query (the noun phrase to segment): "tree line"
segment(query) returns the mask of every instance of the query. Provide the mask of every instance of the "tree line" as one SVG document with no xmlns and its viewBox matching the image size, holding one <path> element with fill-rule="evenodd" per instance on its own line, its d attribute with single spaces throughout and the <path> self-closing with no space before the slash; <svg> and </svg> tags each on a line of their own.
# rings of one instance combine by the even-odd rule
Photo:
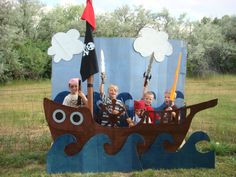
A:
<svg viewBox="0 0 236 177">
<path fill-rule="evenodd" d="M 97 28 L 94 34 L 95 37 L 136 37 L 140 29 L 146 26 L 150 26 L 158 30 L 163 30 L 168 33 L 170 39 L 177 39 L 184 40 L 187 44 L 188 52 L 187 71 L 189 75 L 196 76 L 205 76 L 214 73 L 236 73 L 236 16 L 232 16 L 226 15 L 221 18 L 211 18 L 205 17 L 200 20 L 194 21 L 190 21 L 184 13 L 177 17 L 171 16 L 167 9 L 157 12 L 153 12 L 144 8 L 143 6 L 138 6 L 130 7 L 125 5 L 110 12 L 96 15 Z M 83 5 L 69 6 L 64 7 L 60 6 L 54 7 L 53 9 L 47 10 L 45 6 L 37 0 L 18 0 L 14 1 L 2 0 L 0 2 L 0 83 L 16 79 L 29 79 L 50 78 L 51 70 L 51 59 L 47 54 L 47 50 L 50 45 L 51 37 L 58 32 L 65 32 L 72 28 L 78 29 L 83 36 L 85 32 L 85 22 L 80 19 L 84 7 Z"/>
</svg>

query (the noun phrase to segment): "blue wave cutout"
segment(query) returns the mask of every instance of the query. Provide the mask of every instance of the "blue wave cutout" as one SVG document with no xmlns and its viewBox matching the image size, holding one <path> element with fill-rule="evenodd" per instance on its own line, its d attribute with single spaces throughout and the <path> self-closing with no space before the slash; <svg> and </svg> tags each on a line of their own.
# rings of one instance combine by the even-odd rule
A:
<svg viewBox="0 0 236 177">
<path fill-rule="evenodd" d="M 136 171 L 150 168 L 154 169 L 185 168 L 195 168 L 197 167 L 214 168 L 215 162 L 215 154 L 213 151 L 205 153 L 201 153 L 196 150 L 195 144 L 204 140 L 209 141 L 208 135 L 202 132 L 194 132 L 182 148 L 177 152 L 172 153 L 166 152 L 163 146 L 163 142 L 166 141 L 172 142 L 172 137 L 167 134 L 163 134 L 158 137 L 148 151 L 139 156 L 137 152 L 137 143 L 144 143 L 143 137 L 138 134 L 133 134 L 129 136 L 125 144 L 117 154 L 113 155 L 108 155 L 104 149 L 104 144 L 111 143 L 110 139 L 105 134 L 99 134 L 93 137 L 86 143 L 81 151 L 73 156 L 67 156 L 64 151 L 64 149 L 68 144 L 77 142 L 73 135 L 67 134 L 58 137 L 52 146 L 48 153 L 47 160 L 47 169 L 48 173 L 80 172 L 107 172 L 116 171 L 123 172 Z"/>
<path fill-rule="evenodd" d="M 140 135 L 136 134 L 129 136 L 125 144 L 122 148 L 117 154 L 113 155 L 109 155 L 105 152 L 104 148 L 104 144 L 111 143 L 108 137 L 103 134 L 99 134 L 91 138 L 84 146 L 82 150 L 78 153 L 73 156 L 67 156 L 64 151 L 65 146 L 76 141 L 74 136 L 67 134 L 61 136 L 57 138 L 55 142 L 52 146 L 48 154 L 47 161 L 47 169 L 48 173 L 78 172 L 103 172 L 118 171 L 127 172 L 135 170 L 141 170 L 142 168 L 136 148 L 136 143 L 142 143 L 143 139 Z"/>
<path fill-rule="evenodd" d="M 141 162 L 143 165 L 143 169 L 149 169 L 147 168 L 157 169 L 161 169 L 184 168 L 214 168 L 215 166 L 215 153 L 216 152 L 212 151 L 205 153 L 201 153 L 197 150 L 195 145 L 199 142 L 202 141 L 210 141 L 210 140 L 207 134 L 203 132 L 195 132 L 190 136 L 188 140 L 179 151 L 175 152 L 168 152 L 164 149 L 163 144 L 164 141 L 169 141 L 171 144 L 172 140 L 172 137 L 168 134 L 163 134 L 156 138 L 155 142 L 151 146 L 148 151 L 141 155 Z"/>
</svg>

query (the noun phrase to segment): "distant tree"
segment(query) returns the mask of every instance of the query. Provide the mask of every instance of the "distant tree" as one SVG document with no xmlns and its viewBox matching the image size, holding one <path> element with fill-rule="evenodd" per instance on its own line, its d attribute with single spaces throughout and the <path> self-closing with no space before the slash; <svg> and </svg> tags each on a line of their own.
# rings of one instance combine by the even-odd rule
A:
<svg viewBox="0 0 236 177">
<path fill-rule="evenodd" d="M 188 57 L 189 59 L 188 68 L 191 73 L 195 75 L 203 75 L 208 74 L 213 72 L 224 73 L 235 73 L 236 47 L 234 39 L 233 41 L 234 35 L 232 31 L 231 33 L 231 28 L 233 28 L 233 24 L 229 25 L 230 17 L 223 17 L 222 20 L 218 19 L 211 20 L 210 18 L 203 18 L 200 23 L 196 23 L 193 29 L 191 40 L 189 44 L 188 53 L 189 53 Z M 225 18 L 228 18 L 227 22 L 228 26 L 225 23 Z M 227 30 L 225 30 L 225 26 L 227 26 Z"/>
<path fill-rule="evenodd" d="M 134 35 L 131 37 L 136 37 L 138 33 L 143 27 L 148 26 L 155 26 L 155 20 L 156 14 L 151 12 L 150 10 L 146 10 L 143 6 L 138 6 L 134 8 L 134 10 L 133 14 L 135 14 L 134 19 L 135 20 L 133 20 L 131 25 L 133 30 L 134 30 Z"/>
<path fill-rule="evenodd" d="M 172 26 L 174 22 L 174 18 L 172 17 L 171 16 L 169 12 L 169 11 L 165 8 L 160 11 L 162 12 L 157 13 L 155 17 L 156 26 L 157 30 L 162 31 L 167 31 L 165 32 L 169 33 Z"/>
<path fill-rule="evenodd" d="M 222 32 L 225 36 L 227 40 L 234 40 L 232 41 L 236 42 L 236 16 L 230 16 L 232 17 L 225 15 L 227 16 L 223 16 L 220 22 L 221 22 Z"/>
<path fill-rule="evenodd" d="M 95 33 L 96 36 L 117 37 L 135 37 L 142 28 L 146 26 L 153 26 L 155 23 L 154 18 L 155 18 L 154 14 L 150 11 L 143 8 L 143 6 L 135 6 L 131 9 L 128 5 L 124 5 L 124 6 L 118 8 L 114 10 L 114 12 L 97 15 L 97 25 L 98 27 Z"/>
<path fill-rule="evenodd" d="M 203 24 L 207 24 L 211 22 L 213 20 L 211 18 L 207 17 L 203 17 L 201 20 L 202 25 Z"/>
<path fill-rule="evenodd" d="M 135 6 L 131 7 L 124 5 L 111 12 L 96 14 L 96 20 L 97 28 L 93 35 L 97 37 L 136 37 L 141 29 L 146 26 L 152 27 L 160 31 L 166 31 L 169 35 L 169 39 L 177 39 L 186 41 L 188 52 L 187 68 L 189 74 L 201 76 L 214 72 L 223 73 L 236 73 L 236 16 L 230 16 L 226 15 L 221 18 L 213 18 L 205 17 L 198 21 L 191 21 L 187 18 L 187 14 L 181 14 L 178 18 L 171 16 L 167 9 L 163 9 L 159 12 L 152 12 L 146 9 L 142 6 Z M 51 71 L 51 59 L 47 54 L 47 50 L 50 45 L 51 39 L 54 34 L 58 32 L 66 32 L 72 28 L 78 29 L 83 37 L 85 30 L 85 21 L 80 20 L 84 7 L 83 5 L 61 7 L 63 6 L 58 6 L 48 11 L 39 0 L 17 0 L 13 1 L 5 0 L 0 0 L 0 82 L 4 82 L 8 80 L 21 78 L 34 79 L 45 77 L 50 77 Z"/>
<path fill-rule="evenodd" d="M 134 16 L 133 15 L 129 6 L 126 5 L 114 10 L 114 12 L 102 14 L 97 16 L 97 27 L 98 27 L 95 33 L 96 36 L 117 37 L 124 37 L 130 35 L 132 35 L 132 30 L 130 27 Z"/>
<path fill-rule="evenodd" d="M 72 28 L 76 29 L 80 31 L 81 35 L 84 35 L 85 29 L 85 22 L 84 22 L 80 19 L 84 8 L 83 6 L 73 6 L 63 7 L 59 6 L 55 8 L 48 12 L 44 12 L 42 13 L 42 17 L 37 27 L 38 34 L 38 38 L 42 40 L 45 40 L 50 41 L 52 35 L 58 32 L 65 32 Z"/>
<path fill-rule="evenodd" d="M 36 28 L 39 22 L 41 17 L 40 16 L 41 8 L 44 6 L 37 0 L 17 0 L 17 3 L 14 4 L 14 7 L 16 15 L 16 24 L 18 27 L 18 29 L 22 30 L 23 34 L 24 34 L 25 38 L 30 38 L 32 39 L 37 37 L 37 32 Z"/>
<path fill-rule="evenodd" d="M 43 77 L 44 76 L 45 68 L 46 64 L 48 64 L 48 58 L 47 53 L 41 50 L 36 41 L 28 40 L 25 44 L 20 46 L 18 50 L 19 58 L 21 63 L 23 67 L 24 78 L 29 79 L 38 79 Z"/>
<path fill-rule="evenodd" d="M 0 3 L 0 82 L 6 82 L 7 80 L 16 79 L 20 78 L 22 74 L 22 70 L 21 65 L 19 61 L 19 57 L 16 50 L 15 46 L 19 44 L 22 40 L 22 36 L 21 32 L 15 24 L 16 19 L 15 18 L 15 13 L 12 2 L 7 0 L 1 0 Z"/>
<path fill-rule="evenodd" d="M 200 75 L 205 75 L 210 73 L 215 70 L 215 66 L 211 65 L 211 61 L 215 60 L 215 65 L 219 60 L 219 55 L 213 55 L 215 49 L 220 47 L 223 41 L 223 36 L 221 33 L 221 29 L 216 25 L 211 24 L 210 22 L 205 23 L 207 22 L 204 21 L 195 25 L 193 31 L 191 44 L 190 42 L 189 47 L 189 53 L 188 57 L 189 61 L 188 68 L 192 74 L 202 76 Z"/>
<path fill-rule="evenodd" d="M 221 27 L 222 34 L 224 35 L 225 39 L 224 43 L 221 45 L 223 45 L 222 58 L 224 65 L 224 66 L 220 72 L 227 73 L 236 73 L 236 29 L 236 16 L 230 16 L 227 15 L 223 16 L 219 23 L 219 24 Z"/>
</svg>

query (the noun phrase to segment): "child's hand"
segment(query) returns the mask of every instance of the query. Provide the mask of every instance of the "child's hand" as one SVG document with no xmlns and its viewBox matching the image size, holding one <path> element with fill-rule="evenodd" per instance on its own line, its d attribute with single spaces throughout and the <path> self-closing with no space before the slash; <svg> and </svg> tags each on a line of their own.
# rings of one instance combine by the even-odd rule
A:
<svg viewBox="0 0 236 177">
<path fill-rule="evenodd" d="M 106 77 L 105 73 L 101 73 L 101 78 L 103 84 L 104 82 Z"/>
<path fill-rule="evenodd" d="M 117 115 L 119 112 L 120 111 L 114 110 L 113 109 L 112 114 Z"/>
<path fill-rule="evenodd" d="M 135 125 L 131 118 L 130 117 L 126 119 L 128 120 L 126 120 L 129 125 L 129 127 L 131 127 L 135 126 Z"/>
<path fill-rule="evenodd" d="M 170 107 L 166 108 L 166 111 L 171 111 L 172 109 L 173 108 Z"/>
<path fill-rule="evenodd" d="M 129 125 L 129 127 L 134 127 L 135 126 L 133 122 L 130 122 Z"/>
<path fill-rule="evenodd" d="M 80 90 L 79 89 L 78 94 L 79 96 L 83 97 L 84 95 L 82 91 Z"/>
</svg>

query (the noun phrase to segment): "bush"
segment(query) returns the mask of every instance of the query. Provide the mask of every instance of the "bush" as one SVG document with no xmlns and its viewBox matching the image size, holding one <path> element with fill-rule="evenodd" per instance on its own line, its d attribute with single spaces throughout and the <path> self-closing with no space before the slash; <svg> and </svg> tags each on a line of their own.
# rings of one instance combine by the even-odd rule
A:
<svg viewBox="0 0 236 177">
<path fill-rule="evenodd" d="M 20 62 L 22 63 L 23 73 L 24 78 L 29 79 L 37 79 L 42 78 L 45 74 L 46 70 L 48 70 L 47 65 L 48 65 L 48 61 L 50 60 L 46 52 L 42 51 L 39 47 L 38 49 L 37 43 L 35 43 L 29 40 L 29 41 L 24 44 L 26 45 L 21 45 L 18 50 L 20 58 Z"/>
</svg>

